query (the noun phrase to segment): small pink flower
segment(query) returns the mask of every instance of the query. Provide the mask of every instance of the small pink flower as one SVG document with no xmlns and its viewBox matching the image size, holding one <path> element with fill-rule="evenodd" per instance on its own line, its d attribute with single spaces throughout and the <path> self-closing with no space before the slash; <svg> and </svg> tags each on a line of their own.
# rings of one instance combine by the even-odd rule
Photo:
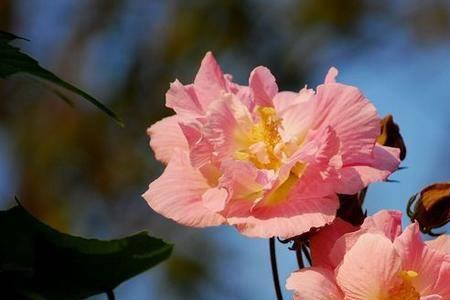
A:
<svg viewBox="0 0 450 300">
<path fill-rule="evenodd" d="M 311 250 L 313 257 L 313 266 L 291 274 L 285 287 L 295 291 L 293 299 L 316 300 L 373 300 L 425 300 L 450 299 L 450 239 L 449 235 L 444 235 L 433 241 L 423 243 L 417 224 L 411 224 L 401 233 L 400 212 L 392 211 L 382 211 L 371 217 L 367 218 L 360 229 L 353 228 L 343 221 L 337 221 L 321 232 L 311 240 L 312 245 Z M 334 242 L 324 244 L 325 249 L 318 248 L 319 244 L 328 239 Z M 314 253 L 319 249 L 319 253 Z"/>
<path fill-rule="evenodd" d="M 234 225 L 243 234 L 254 237 L 292 237 L 308 231 L 313 227 L 321 227 L 333 221 L 339 204 L 336 193 L 354 194 L 372 182 L 386 179 L 399 165 L 399 149 L 377 145 L 376 139 L 380 131 L 380 120 L 374 107 L 357 88 L 334 82 L 338 70 L 331 68 L 324 83 L 315 90 L 305 88 L 298 92 L 279 91 L 274 77 L 267 68 L 259 66 L 250 73 L 249 86 L 242 86 L 232 82 L 232 76 L 224 74 L 211 53 L 207 53 L 192 84 L 184 85 L 177 80 L 172 83 L 166 95 L 166 105 L 177 113 L 160 121 L 149 128 L 150 144 L 157 158 L 168 165 L 160 178 L 151 183 L 148 190 L 143 196 L 155 211 L 184 225 L 202 227 L 224 224 Z"/>
</svg>

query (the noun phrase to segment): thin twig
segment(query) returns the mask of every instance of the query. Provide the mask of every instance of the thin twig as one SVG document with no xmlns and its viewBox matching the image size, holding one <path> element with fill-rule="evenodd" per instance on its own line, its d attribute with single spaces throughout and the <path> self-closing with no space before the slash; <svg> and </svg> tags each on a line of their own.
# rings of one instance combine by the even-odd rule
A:
<svg viewBox="0 0 450 300">
<path fill-rule="evenodd" d="M 273 237 L 269 239 L 270 257 L 272 271 L 274 284 L 275 292 L 276 292 L 277 300 L 283 300 L 283 298 L 280 285 L 278 272 L 277 265 L 275 247 L 275 237 L 274 239 Z"/>
<path fill-rule="evenodd" d="M 106 292 L 107 298 L 109 300 L 115 300 L 114 290 L 113 292 L 113 290 L 109 290 Z"/>
<path fill-rule="evenodd" d="M 295 251 L 296 255 L 298 266 L 300 270 L 304 268 L 305 266 L 303 260 L 302 252 L 301 248 Z"/>
<path fill-rule="evenodd" d="M 311 265 L 312 267 L 312 261 L 310 253 L 306 245 L 304 244 L 302 244 L 302 249 L 305 256 L 310 267 Z"/>
</svg>

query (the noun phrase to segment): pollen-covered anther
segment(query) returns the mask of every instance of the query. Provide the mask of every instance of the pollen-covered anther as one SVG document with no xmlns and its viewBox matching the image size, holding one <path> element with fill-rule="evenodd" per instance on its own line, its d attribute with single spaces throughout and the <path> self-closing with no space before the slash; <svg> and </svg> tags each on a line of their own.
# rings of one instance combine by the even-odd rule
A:
<svg viewBox="0 0 450 300">
<path fill-rule="evenodd" d="M 398 275 L 401 279 L 401 283 L 396 285 L 388 292 L 388 297 L 381 300 L 419 300 L 421 295 L 417 292 L 412 283 L 412 280 L 418 276 L 417 272 L 410 270 L 402 270 Z"/>
<path fill-rule="evenodd" d="M 278 151 L 277 151 L 280 147 L 281 138 L 279 132 L 281 121 L 277 115 L 275 109 L 271 107 L 259 107 L 257 110 L 259 119 L 251 129 L 248 138 L 248 142 L 249 146 L 245 149 L 240 149 L 234 152 L 234 158 L 240 160 L 249 160 L 257 167 L 261 169 L 278 169 L 281 164 Z"/>
</svg>

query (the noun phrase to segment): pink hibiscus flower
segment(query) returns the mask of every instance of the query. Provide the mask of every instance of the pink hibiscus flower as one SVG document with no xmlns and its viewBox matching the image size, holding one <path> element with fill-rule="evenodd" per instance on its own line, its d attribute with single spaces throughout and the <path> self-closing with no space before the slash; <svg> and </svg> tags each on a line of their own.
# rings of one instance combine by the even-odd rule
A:
<svg viewBox="0 0 450 300">
<path fill-rule="evenodd" d="M 394 211 L 381 211 L 372 217 L 368 217 L 360 229 L 355 228 L 341 220 L 337 219 L 333 224 L 318 233 L 311 241 L 311 253 L 313 257 L 312 267 L 291 274 L 287 281 L 286 288 L 295 291 L 293 299 L 336 300 L 425 300 L 450 299 L 450 235 L 444 235 L 430 242 L 423 242 L 417 224 L 411 224 L 401 233 L 401 213 Z"/>
<path fill-rule="evenodd" d="M 313 227 L 320 227 L 333 222 L 339 203 L 336 193 L 354 194 L 372 182 L 386 179 L 399 165 L 399 149 L 377 145 L 376 139 L 380 132 L 380 120 L 374 107 L 357 88 L 334 82 L 338 70 L 331 68 L 324 82 L 316 91 L 305 88 L 298 92 L 279 91 L 274 77 L 267 68 L 259 66 L 250 73 L 249 86 L 242 86 L 232 82 L 231 75 L 224 74 L 211 53 L 207 53 L 192 84 L 184 85 L 177 80 L 172 83 L 166 95 L 166 105 L 177 113 L 160 121 L 149 128 L 150 144 L 157 158 L 168 165 L 159 179 L 151 183 L 147 192 L 143 196 L 155 211 L 184 225 L 202 227 L 224 224 L 234 225 L 243 234 L 254 237 L 292 237 L 308 231 Z"/>
</svg>

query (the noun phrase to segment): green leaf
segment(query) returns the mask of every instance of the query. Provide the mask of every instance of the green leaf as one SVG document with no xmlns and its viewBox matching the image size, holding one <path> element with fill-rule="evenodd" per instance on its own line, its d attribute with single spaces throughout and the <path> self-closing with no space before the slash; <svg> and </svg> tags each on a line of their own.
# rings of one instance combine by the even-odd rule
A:
<svg viewBox="0 0 450 300">
<path fill-rule="evenodd" d="M 58 77 L 51 72 L 41 67 L 35 59 L 20 51 L 20 49 L 10 44 L 13 40 L 20 39 L 25 39 L 7 32 L 0 31 L 0 77 L 5 78 L 18 73 L 26 73 L 47 81 L 51 82 L 76 94 L 77 94 L 87 100 L 114 119 L 122 127 L 123 123 L 117 115 L 110 109 L 92 96 L 82 90 Z"/>
<path fill-rule="evenodd" d="M 144 232 L 121 239 L 106 241 L 77 237 L 59 232 L 40 222 L 31 215 L 21 206 L 17 206 L 7 211 L 0 211 L 0 299 L 37 299 L 42 300 L 83 299 L 90 296 L 112 290 L 122 282 L 156 265 L 170 256 L 173 246 L 155 238 L 150 237 Z"/>
</svg>

